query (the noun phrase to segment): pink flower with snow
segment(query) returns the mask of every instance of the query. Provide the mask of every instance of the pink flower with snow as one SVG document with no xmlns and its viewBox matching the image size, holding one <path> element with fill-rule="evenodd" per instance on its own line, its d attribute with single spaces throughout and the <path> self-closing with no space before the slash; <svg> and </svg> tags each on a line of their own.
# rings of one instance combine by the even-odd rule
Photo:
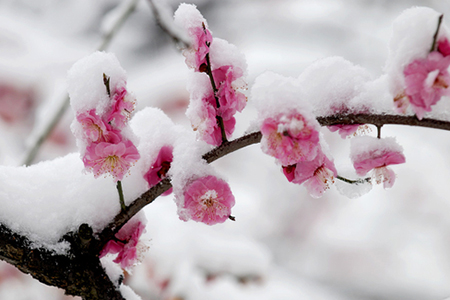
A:
<svg viewBox="0 0 450 300">
<path fill-rule="evenodd" d="M 355 135 L 358 130 L 361 124 L 339 124 L 337 125 L 332 125 L 327 127 L 331 132 L 335 132 L 338 131 L 339 135 L 343 138 L 345 138 L 351 135 Z"/>
<path fill-rule="evenodd" d="M 222 135 L 221 130 L 218 124 L 217 115 L 217 110 L 215 106 L 215 99 L 211 89 L 211 93 L 208 95 L 203 97 L 200 104 L 195 109 L 190 111 L 189 118 L 194 131 L 197 131 L 199 138 L 209 144 L 214 146 L 218 146 L 222 144 Z M 234 131 L 235 125 L 235 121 L 234 117 L 230 117 L 227 119 L 223 118 L 225 133 L 226 137 L 229 139 Z"/>
<path fill-rule="evenodd" d="M 450 76 L 447 70 L 450 64 L 450 56 L 445 56 L 436 50 L 428 54 L 427 59 L 417 59 L 404 68 L 405 84 L 405 95 L 408 97 L 413 109 L 416 114 L 418 119 L 421 120 L 425 112 L 431 111 L 431 106 L 437 103 L 443 95 L 450 95 L 450 90 L 448 89 L 450 82 Z"/>
<path fill-rule="evenodd" d="M 108 123 L 114 122 L 115 127 L 119 129 L 123 129 L 130 118 L 135 106 L 136 101 L 134 97 L 127 91 L 125 87 L 117 87 L 112 95 L 112 103 L 111 108 L 106 118 Z"/>
<path fill-rule="evenodd" d="M 88 112 L 84 112 L 76 116 L 77 121 L 81 124 L 84 130 L 85 135 L 90 142 L 109 142 L 113 143 L 118 142 L 120 133 L 116 130 L 113 129 L 111 125 L 104 121 L 101 117 L 97 115 L 95 109 Z"/>
<path fill-rule="evenodd" d="M 390 165 L 405 163 L 405 159 L 401 146 L 396 143 L 394 138 L 389 138 L 379 139 L 372 137 L 364 136 L 366 137 L 359 137 L 352 140 L 350 156 L 357 174 L 363 176 L 373 170 L 372 175 L 378 185 L 379 184 L 383 183 L 384 188 L 391 188 L 395 181 L 395 173 L 390 168 L 386 167 Z"/>
<path fill-rule="evenodd" d="M 198 72 L 204 72 L 204 66 L 206 66 L 206 56 L 209 52 L 209 47 L 212 42 L 213 38 L 211 32 L 207 29 L 203 22 L 202 27 L 193 27 L 188 29 L 188 35 L 192 38 L 193 42 L 190 48 L 183 51 L 183 54 L 186 58 L 186 64 L 190 67 L 194 69 Z"/>
<path fill-rule="evenodd" d="M 160 182 L 161 180 L 165 178 L 167 173 L 170 169 L 171 163 L 173 160 L 173 146 L 163 146 L 160 150 L 157 157 L 155 162 L 152 165 L 148 171 L 144 176 L 150 187 L 154 186 Z M 168 195 L 172 192 L 172 188 L 162 194 L 163 195 Z"/>
<path fill-rule="evenodd" d="M 243 71 L 239 67 L 235 67 L 230 65 L 226 65 L 213 70 L 213 77 L 216 83 L 218 91 L 217 96 L 220 104 L 219 113 L 224 119 L 228 119 L 232 117 L 236 112 L 236 111 L 241 112 L 245 108 L 247 101 L 246 96 L 235 89 L 240 88 L 245 88 L 245 86 L 235 86 L 234 83 L 243 76 Z"/>
<path fill-rule="evenodd" d="M 264 120 L 261 128 L 262 136 L 261 145 L 263 152 L 276 158 L 280 161 L 283 166 L 292 165 L 302 161 L 311 161 L 317 154 L 319 146 L 318 122 L 314 119 L 308 120 L 302 115 L 294 111 L 287 115 L 281 114 L 273 118 L 268 118 Z"/>
<path fill-rule="evenodd" d="M 105 246 L 100 253 L 99 257 L 101 258 L 107 254 L 118 254 L 114 261 L 114 262 L 119 264 L 124 269 L 128 269 L 133 266 L 139 261 L 140 257 L 139 251 L 140 251 L 138 244 L 140 236 L 145 232 L 145 225 L 141 221 L 136 223 L 131 223 L 131 225 L 125 224 L 125 226 L 116 234 L 115 239 L 109 241 Z"/>
<path fill-rule="evenodd" d="M 107 142 L 93 143 L 87 147 L 83 160 L 85 167 L 92 169 L 95 177 L 98 177 L 103 174 L 109 173 L 114 177 L 115 181 L 122 180 L 124 176 L 128 171 L 132 164 L 136 162 L 140 157 L 137 149 L 131 141 L 127 140 L 113 144 Z"/>
<path fill-rule="evenodd" d="M 211 225 L 225 222 L 229 217 L 231 213 L 231 209 L 235 203 L 235 199 L 228 184 L 223 180 L 222 180 L 210 175 L 197 179 L 188 185 L 184 193 L 184 202 L 183 207 L 189 217 L 195 221 Z"/>
<path fill-rule="evenodd" d="M 288 166 L 283 166 L 283 172 L 290 183 L 302 184 L 305 183 L 306 188 L 312 197 L 317 198 L 321 196 L 330 186 L 334 182 L 334 178 L 337 176 L 337 172 L 333 162 L 319 149 L 317 156 L 313 160 L 309 161 L 298 162 L 297 164 Z"/>
</svg>

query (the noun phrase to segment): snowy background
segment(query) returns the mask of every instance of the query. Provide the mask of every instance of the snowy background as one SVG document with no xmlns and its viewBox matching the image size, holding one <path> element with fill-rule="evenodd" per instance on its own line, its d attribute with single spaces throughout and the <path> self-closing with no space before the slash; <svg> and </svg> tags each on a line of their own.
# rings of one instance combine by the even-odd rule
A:
<svg viewBox="0 0 450 300">
<path fill-rule="evenodd" d="M 179 221 L 171 196 L 160 198 L 145 209 L 148 221 L 146 238 L 150 247 L 143 264 L 125 279 L 143 299 L 175 300 L 230 299 L 315 299 L 319 300 L 350 299 L 403 299 L 407 300 L 444 299 L 450 296 L 450 206 L 448 178 L 450 178 L 449 133 L 437 130 L 385 125 L 383 136 L 394 136 L 403 147 L 407 163 L 393 168 L 399 177 L 391 191 L 376 185 L 370 193 L 356 199 L 345 198 L 334 187 L 319 199 L 310 198 L 304 187 L 288 183 L 272 158 L 262 153 L 257 144 L 218 160 L 212 165 L 228 180 L 236 198 L 233 214 L 237 221 L 211 227 L 193 222 Z M 392 22 L 405 9 L 415 5 L 424 5 L 450 16 L 447 1 L 291 0 L 196 0 L 214 35 L 235 44 L 247 57 L 250 87 L 257 76 L 267 70 L 297 78 L 307 66 L 318 59 L 338 55 L 365 68 L 375 77 L 381 76 L 387 56 Z M 67 71 L 77 60 L 91 53 L 98 45 L 102 34 L 120 1 L 112 0 L 91 1 L 33 0 L 1 0 L 0 8 L 0 165 L 21 166 L 28 147 L 65 96 Z M 180 53 L 156 25 L 147 2 L 141 1 L 138 8 L 112 42 L 109 51 L 114 52 L 128 75 L 128 88 L 137 95 L 139 110 L 147 106 L 161 107 L 176 123 L 190 127 L 184 113 L 188 103 L 188 94 L 185 89 L 188 70 Z M 0 300 L 65 299 L 60 290 L 44 286 L 3 263 L 0 268 Z M 40 152 L 35 162 L 52 159 L 76 151 L 75 142 L 69 127 L 73 117 L 70 109 Z M 349 167 L 349 142 L 323 129 L 339 171 Z M 243 134 L 256 114 L 250 103 L 242 114 L 237 115 L 235 138 Z M 170 0 L 169 5 L 175 10 L 179 2 Z"/>
</svg>

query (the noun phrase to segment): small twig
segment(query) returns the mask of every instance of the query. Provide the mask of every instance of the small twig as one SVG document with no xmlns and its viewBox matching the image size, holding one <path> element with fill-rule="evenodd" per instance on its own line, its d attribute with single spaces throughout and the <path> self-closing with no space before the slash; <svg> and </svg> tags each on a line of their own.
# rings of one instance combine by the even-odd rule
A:
<svg viewBox="0 0 450 300">
<path fill-rule="evenodd" d="M 116 186 L 119 194 L 119 199 L 121 207 L 122 212 L 123 211 L 126 210 L 126 206 L 124 201 L 124 197 L 121 181 L 117 181 L 117 182 Z"/>
<path fill-rule="evenodd" d="M 437 39 L 440 27 L 442 22 L 443 16 L 443 14 L 441 14 L 438 19 L 438 23 L 435 34 L 434 33 L 432 45 L 430 51 L 431 52 L 435 51 L 436 49 Z"/>
<path fill-rule="evenodd" d="M 371 182 L 371 178 L 370 177 L 364 178 L 362 178 L 355 180 L 348 179 L 339 175 L 336 177 L 337 179 L 350 184 L 360 184 L 369 183 Z"/>
<path fill-rule="evenodd" d="M 207 53 L 206 56 L 206 72 L 209 76 L 215 99 L 217 108 L 218 110 L 220 107 L 220 103 L 217 93 L 218 95 L 218 90 L 214 80 L 210 61 L 209 53 Z M 216 117 L 217 121 L 217 123 L 221 131 L 222 141 L 222 143 L 226 143 L 228 141 L 226 135 L 223 119 L 222 117 L 217 115 Z M 207 46 L 209 47 L 208 43 Z"/>
<path fill-rule="evenodd" d="M 152 0 L 148 0 L 149 4 L 151 8 L 157 24 L 173 41 L 177 46 L 183 49 L 184 48 L 189 48 L 191 44 L 191 43 L 188 38 L 188 37 L 183 36 L 182 32 L 178 31 L 175 27 L 170 25 L 165 22 L 163 17 L 161 15 L 160 9 L 158 9 L 157 5 Z"/>
<path fill-rule="evenodd" d="M 107 93 L 109 97 L 111 97 L 110 84 L 110 77 L 108 76 L 104 73 L 103 74 L 103 81 L 106 88 Z"/>
<path fill-rule="evenodd" d="M 33 144 L 29 149 L 23 162 L 23 164 L 27 166 L 31 165 L 35 158 L 38 152 L 42 145 L 49 136 L 64 115 L 66 111 L 69 106 L 70 102 L 68 94 L 61 103 L 59 108 L 53 117 L 50 122 L 40 134 Z M 104 35 L 100 44 L 95 50 L 101 51 L 105 50 L 109 45 L 113 38 L 116 36 L 117 32 L 134 10 L 139 0 L 132 0 L 127 8 L 123 13 L 116 21 L 116 23 L 112 26 L 111 30 Z"/>
<path fill-rule="evenodd" d="M 376 125 L 377 129 L 377 138 L 380 139 L 381 139 L 381 129 L 383 125 Z"/>
</svg>

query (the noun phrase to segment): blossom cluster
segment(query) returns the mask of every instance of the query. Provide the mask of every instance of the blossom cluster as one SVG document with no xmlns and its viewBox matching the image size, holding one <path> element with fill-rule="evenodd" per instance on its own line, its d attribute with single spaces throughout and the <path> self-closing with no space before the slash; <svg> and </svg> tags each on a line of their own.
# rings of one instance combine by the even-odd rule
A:
<svg viewBox="0 0 450 300">
<path fill-rule="evenodd" d="M 108 173 L 112 175 L 115 181 L 122 180 L 124 176 L 128 171 L 132 164 L 138 160 L 140 156 L 135 145 L 122 134 L 122 129 L 125 127 L 134 108 L 135 100 L 133 96 L 129 94 L 125 87 L 125 81 L 119 85 L 112 88 L 110 92 L 110 107 L 103 114 L 99 114 L 96 109 L 92 109 L 86 112 L 77 113 L 76 119 L 82 126 L 84 130 L 84 139 L 87 145 L 82 159 L 85 167 L 92 170 L 95 177 Z"/>
<path fill-rule="evenodd" d="M 334 164 L 323 152 L 322 148 L 319 142 L 318 124 L 316 120 L 296 111 L 292 111 L 287 114 L 280 114 L 274 117 L 265 118 L 261 126 L 261 130 L 262 136 L 261 145 L 263 152 L 274 157 L 281 163 L 284 174 L 289 181 L 298 184 L 305 184 L 312 197 L 320 197 L 330 186 L 337 174 Z"/>
<path fill-rule="evenodd" d="M 213 38 L 211 31 L 208 29 L 206 21 L 194 5 L 181 4 L 175 14 L 175 23 L 186 30 L 192 42 L 189 48 L 183 49 L 183 54 L 186 58 L 186 64 L 194 70 L 188 89 L 191 95 L 190 105 L 186 113 L 194 130 L 198 132 L 198 138 L 216 147 L 232 136 L 236 122 L 234 116 L 236 112 L 241 112 L 246 105 L 246 96 L 239 90 L 247 88 L 243 78 L 245 74 L 246 66 L 242 56 L 234 46 L 221 39 Z"/>
<path fill-rule="evenodd" d="M 395 173 L 387 166 L 391 165 L 405 163 L 405 158 L 403 154 L 403 150 L 401 146 L 397 144 L 394 138 L 386 138 L 380 139 L 367 136 L 362 136 L 352 140 L 351 147 L 351 152 L 350 156 L 357 174 L 361 176 L 364 176 L 370 172 L 373 180 L 378 184 L 383 183 L 383 188 L 391 188 L 395 181 Z"/>
<path fill-rule="evenodd" d="M 127 125 L 135 106 L 136 99 L 126 88 L 126 78 L 115 55 L 102 52 L 95 52 L 75 64 L 69 72 L 69 92 L 72 108 L 75 114 L 75 119 L 72 125 L 72 130 L 76 138 L 85 167 L 97 177 L 110 174 L 117 181 L 121 181 L 132 165 L 141 157 L 132 140 L 133 136 Z"/>
<path fill-rule="evenodd" d="M 395 95 L 394 102 L 396 110 L 401 113 L 406 113 L 410 105 L 419 120 L 423 118 L 425 113 L 431 111 L 433 106 L 444 96 L 450 96 L 450 75 L 448 71 L 450 64 L 450 43 L 445 33 L 439 35 L 441 27 L 441 20 L 439 20 L 435 35 L 433 39 L 432 45 L 426 56 L 417 57 L 408 62 L 403 70 L 404 82 L 404 89 Z"/>
</svg>

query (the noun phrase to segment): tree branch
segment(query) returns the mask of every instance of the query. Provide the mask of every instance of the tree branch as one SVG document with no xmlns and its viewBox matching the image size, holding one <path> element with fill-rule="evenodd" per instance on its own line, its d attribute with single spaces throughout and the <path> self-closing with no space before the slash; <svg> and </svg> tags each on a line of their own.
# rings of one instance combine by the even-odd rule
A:
<svg viewBox="0 0 450 300">
<path fill-rule="evenodd" d="M 49 250 L 42 248 L 35 249 L 31 246 L 31 242 L 25 237 L 14 233 L 4 225 L 0 224 L 0 259 L 1 259 L 15 266 L 23 272 L 29 274 L 36 279 L 45 284 L 58 287 L 64 289 L 67 295 L 81 296 L 84 300 L 124 300 L 120 293 L 107 276 L 99 260 L 98 255 L 89 249 L 84 249 L 75 241 L 79 241 L 78 234 L 68 234 L 71 238 L 71 253 L 67 255 L 56 254 Z"/>
<path fill-rule="evenodd" d="M 446 130 L 450 131 L 450 122 L 432 119 L 426 119 L 418 120 L 416 116 L 389 115 L 385 114 L 336 114 L 336 115 L 317 117 L 317 120 L 321 126 L 326 126 L 342 124 L 371 124 L 376 126 L 391 125 L 405 125 L 432 128 Z M 172 187 L 170 178 L 166 178 L 143 194 L 135 200 L 122 212 L 117 215 L 114 219 L 98 236 L 99 242 L 98 246 L 100 251 L 103 246 L 113 237 L 128 220 L 144 207 L 148 204 L 152 203 L 158 196 Z M 232 141 L 228 141 L 201 156 L 208 164 L 228 154 L 250 145 L 259 143 L 262 137 L 262 133 L 258 131 L 243 136 Z"/>
<path fill-rule="evenodd" d="M 404 125 L 439 129 L 446 130 L 450 130 L 450 122 L 448 121 L 439 120 L 427 118 L 421 119 L 423 120 L 418 120 L 416 116 L 391 115 L 389 114 L 337 114 L 332 116 L 317 117 L 317 120 L 321 126 L 326 126 L 342 124 L 342 125 L 349 124 L 371 124 L 376 126 L 391 125 Z"/>
</svg>

